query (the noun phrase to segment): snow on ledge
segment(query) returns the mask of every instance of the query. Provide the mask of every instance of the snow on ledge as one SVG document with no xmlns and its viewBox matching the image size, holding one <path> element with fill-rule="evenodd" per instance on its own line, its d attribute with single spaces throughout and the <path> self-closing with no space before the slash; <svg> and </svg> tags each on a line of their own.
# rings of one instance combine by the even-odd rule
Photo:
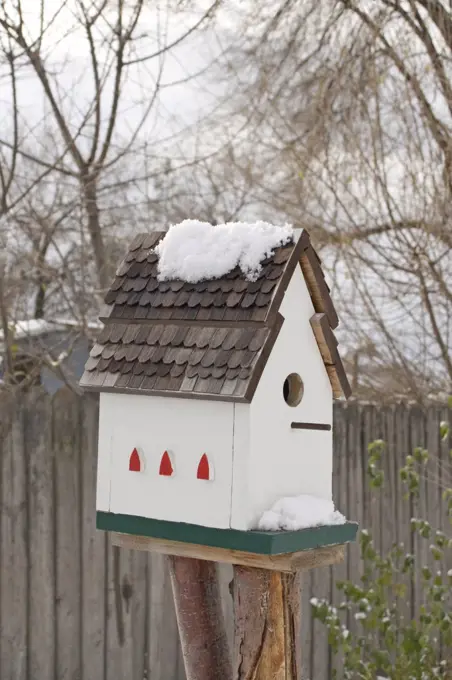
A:
<svg viewBox="0 0 452 680">
<path fill-rule="evenodd" d="M 272 254 L 276 248 L 289 242 L 293 237 L 293 228 L 289 225 L 277 226 L 261 221 L 254 223 L 229 223 L 213 225 L 195 220 L 186 220 L 171 227 L 154 250 L 159 258 L 158 267 L 158 280 L 172 280 L 177 279 L 192 283 L 209 279 L 220 278 L 239 266 L 246 278 L 251 281 L 256 280 L 261 269 L 261 262 Z"/>
<path fill-rule="evenodd" d="M 301 495 L 294 497 L 286 497 L 282 498 L 275 503 L 270 510 L 265 511 L 259 520 L 256 528 L 263 531 L 272 531 L 287 530 L 292 531 L 321 526 L 332 525 L 338 525 L 346 523 L 346 517 L 336 510 L 332 501 L 323 499 L 308 495 Z"/>
</svg>

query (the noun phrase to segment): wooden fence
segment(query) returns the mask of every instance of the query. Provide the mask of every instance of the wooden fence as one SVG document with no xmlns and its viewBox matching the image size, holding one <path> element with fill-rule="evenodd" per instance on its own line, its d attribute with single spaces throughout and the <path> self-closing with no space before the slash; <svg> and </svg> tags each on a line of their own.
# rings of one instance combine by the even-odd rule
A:
<svg viewBox="0 0 452 680">
<path fill-rule="evenodd" d="M 95 530 L 95 484 L 97 417 L 96 398 L 79 399 L 63 389 L 54 398 L 32 395 L 15 409 L 3 406 L 0 415 L 0 551 L 0 678 L 4 680 L 184 680 L 184 674 L 170 587 L 163 557 L 113 549 L 106 535 Z M 448 415 L 437 405 L 426 410 L 402 405 L 384 408 L 354 404 L 335 407 L 334 496 L 340 510 L 374 533 L 378 547 L 384 550 L 400 539 L 412 550 L 414 546 L 409 521 L 411 515 L 426 516 L 435 526 L 447 528 L 440 504 L 448 448 L 439 438 L 439 422 Z M 310 616 L 310 599 L 313 595 L 339 601 L 333 583 L 340 578 L 357 578 L 360 568 L 357 545 L 350 547 L 346 562 L 332 569 L 317 570 L 305 576 L 303 598 L 303 677 L 313 680 L 330 680 L 333 661 L 328 648 L 326 630 Z M 418 445 L 426 445 L 435 457 L 433 476 L 423 482 L 418 508 L 404 501 L 398 472 L 407 453 Z M 383 493 L 370 492 L 365 478 L 368 442 L 380 437 L 388 442 L 383 464 L 387 482 Z M 228 586 L 231 568 L 221 567 L 225 613 L 232 633 L 232 613 Z M 415 612 L 423 596 L 419 583 L 411 583 L 407 600 L 408 611 Z"/>
</svg>

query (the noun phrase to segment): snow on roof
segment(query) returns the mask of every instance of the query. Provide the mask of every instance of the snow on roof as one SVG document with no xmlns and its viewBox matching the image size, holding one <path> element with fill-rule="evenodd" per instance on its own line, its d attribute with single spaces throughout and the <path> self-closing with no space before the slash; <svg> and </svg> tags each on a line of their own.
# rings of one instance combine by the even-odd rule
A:
<svg viewBox="0 0 452 680">
<path fill-rule="evenodd" d="M 287 244 L 293 237 L 293 228 L 289 225 L 277 226 L 261 221 L 254 223 L 229 223 L 213 225 L 195 220 L 185 220 L 179 224 L 171 226 L 165 236 L 156 247 L 155 251 L 159 258 L 158 268 L 159 280 L 180 280 L 192 283 L 196 283 L 203 280 L 220 278 L 238 266 L 249 281 L 255 281 L 261 269 L 261 262 L 266 258 L 271 256 L 275 248 Z"/>
<path fill-rule="evenodd" d="M 288 530 L 293 531 L 313 527 L 343 524 L 347 521 L 345 517 L 335 509 L 333 501 L 320 498 L 308 495 L 301 495 L 294 497 L 286 497 L 282 498 L 275 503 L 270 510 L 265 511 L 262 515 L 257 525 L 258 529 L 264 531 L 271 531 Z"/>
</svg>

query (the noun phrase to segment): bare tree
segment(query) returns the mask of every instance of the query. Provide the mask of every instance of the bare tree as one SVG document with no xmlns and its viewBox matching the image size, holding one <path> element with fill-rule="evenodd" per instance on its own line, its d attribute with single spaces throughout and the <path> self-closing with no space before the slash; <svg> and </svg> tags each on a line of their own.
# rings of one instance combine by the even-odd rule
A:
<svg viewBox="0 0 452 680">
<path fill-rule="evenodd" d="M 333 279 L 342 308 L 342 340 L 348 351 L 358 395 L 407 394 L 419 400 L 429 394 L 452 389 L 450 349 L 452 345 L 452 241 L 451 237 L 452 137 L 452 15 L 447 2 L 423 0 L 323 0 L 301 4 L 286 0 L 263 6 L 253 2 L 249 13 L 239 17 L 241 29 L 222 66 L 227 89 L 220 121 L 234 120 L 236 125 L 232 143 L 241 164 L 247 159 L 254 169 L 253 188 L 248 192 L 247 203 L 269 219 L 288 220 L 311 231 Z"/>
<path fill-rule="evenodd" d="M 11 48 L 11 41 L 1 36 L 0 43 L 1 50 L 0 57 L 2 64 L 6 69 L 5 77 L 7 81 L 11 97 L 12 142 L 11 148 L 5 151 L 0 148 L 0 279 L 0 327 L 2 332 L 4 345 L 4 372 L 6 380 L 13 372 L 13 365 L 10 340 L 8 312 L 8 285 L 7 281 L 8 273 L 8 261 L 5 255 L 6 245 L 3 226 L 9 212 L 14 206 L 14 201 L 11 197 L 15 177 L 18 147 L 19 129 L 17 95 L 17 78 L 15 57 Z"/>
<path fill-rule="evenodd" d="M 149 17 L 143 0 L 120 0 L 114 3 L 104 0 L 77 0 L 61 2 L 57 10 L 50 14 L 45 0 L 39 1 L 40 26 L 38 32 L 26 21 L 21 0 L 9 4 L 3 3 L 0 12 L 0 26 L 16 51 L 15 58 L 21 60 L 31 67 L 42 88 L 59 139 L 55 138 L 55 144 L 59 150 L 58 157 L 30 154 L 38 163 L 51 165 L 54 172 L 75 180 L 78 185 L 99 284 L 102 290 L 106 289 L 111 272 L 107 261 L 106 240 L 102 222 L 102 183 L 119 163 L 136 163 L 134 157 L 140 150 L 140 135 L 157 101 L 163 67 L 163 57 L 175 43 L 179 44 L 208 18 L 215 8 L 216 3 L 172 42 L 164 32 L 153 36 L 148 42 L 156 43 L 157 49 L 149 50 L 145 40 L 149 26 Z M 55 69 L 57 59 L 49 49 L 49 37 L 63 12 L 73 23 L 64 37 L 83 42 L 88 60 L 91 82 L 89 95 L 85 96 L 72 93 L 60 70 Z M 142 88 L 140 101 L 135 101 L 132 114 L 125 96 L 126 87 L 133 80 L 146 83 L 146 87 Z M 133 124 L 119 129 L 119 119 L 133 118 Z M 133 182 L 133 173 L 129 173 L 129 182 Z M 155 63 L 155 68 L 150 72 L 150 63 Z"/>
<path fill-rule="evenodd" d="M 215 0 L 200 10 L 191 11 L 187 3 L 171 2 L 164 8 L 138 0 L 62 0 L 57 4 L 42 0 L 25 7 L 23 0 L 0 3 L 0 86 L 8 79 L 10 108 L 0 135 L 0 210 L 2 247 L 7 254 L 2 271 L 2 331 L 4 347 L 12 346 L 12 330 L 17 319 L 66 317 L 77 320 L 82 331 L 88 333 L 90 319 L 97 317 L 101 298 L 130 231 L 139 228 L 149 229 L 166 220 L 169 207 L 163 199 L 162 190 L 170 192 L 168 148 L 171 141 L 167 133 L 165 149 L 160 148 L 153 129 L 161 122 L 160 91 L 169 87 L 162 80 L 166 57 L 208 24 L 219 2 Z M 27 92 L 30 83 L 41 93 L 31 118 Z M 179 156 L 177 168 L 185 163 Z"/>
</svg>

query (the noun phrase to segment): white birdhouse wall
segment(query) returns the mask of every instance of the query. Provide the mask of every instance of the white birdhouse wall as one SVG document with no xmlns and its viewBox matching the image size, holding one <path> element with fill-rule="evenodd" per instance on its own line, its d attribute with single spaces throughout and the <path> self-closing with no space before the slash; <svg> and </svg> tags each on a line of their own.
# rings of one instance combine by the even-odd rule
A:
<svg viewBox="0 0 452 680">
<path fill-rule="evenodd" d="M 226 528 L 230 526 L 230 510 L 232 481 L 233 413 L 234 405 L 230 403 L 106 393 L 100 395 L 99 456 L 97 498 L 97 510 Z"/>
<path fill-rule="evenodd" d="M 332 493 L 332 431 L 322 430 L 292 429 L 291 422 L 332 426 L 333 399 L 331 385 L 309 321 L 314 312 L 311 300 L 301 271 L 297 268 L 286 292 L 281 308 L 285 321 L 272 351 L 250 407 L 249 457 L 246 464 L 248 472 L 249 487 L 247 495 L 250 504 L 247 525 L 236 528 L 247 528 L 280 497 L 303 494 L 309 494 L 330 500 Z M 285 400 L 283 390 L 286 378 L 294 373 L 300 376 L 303 384 L 303 393 L 299 405 L 291 406 Z"/>
</svg>

